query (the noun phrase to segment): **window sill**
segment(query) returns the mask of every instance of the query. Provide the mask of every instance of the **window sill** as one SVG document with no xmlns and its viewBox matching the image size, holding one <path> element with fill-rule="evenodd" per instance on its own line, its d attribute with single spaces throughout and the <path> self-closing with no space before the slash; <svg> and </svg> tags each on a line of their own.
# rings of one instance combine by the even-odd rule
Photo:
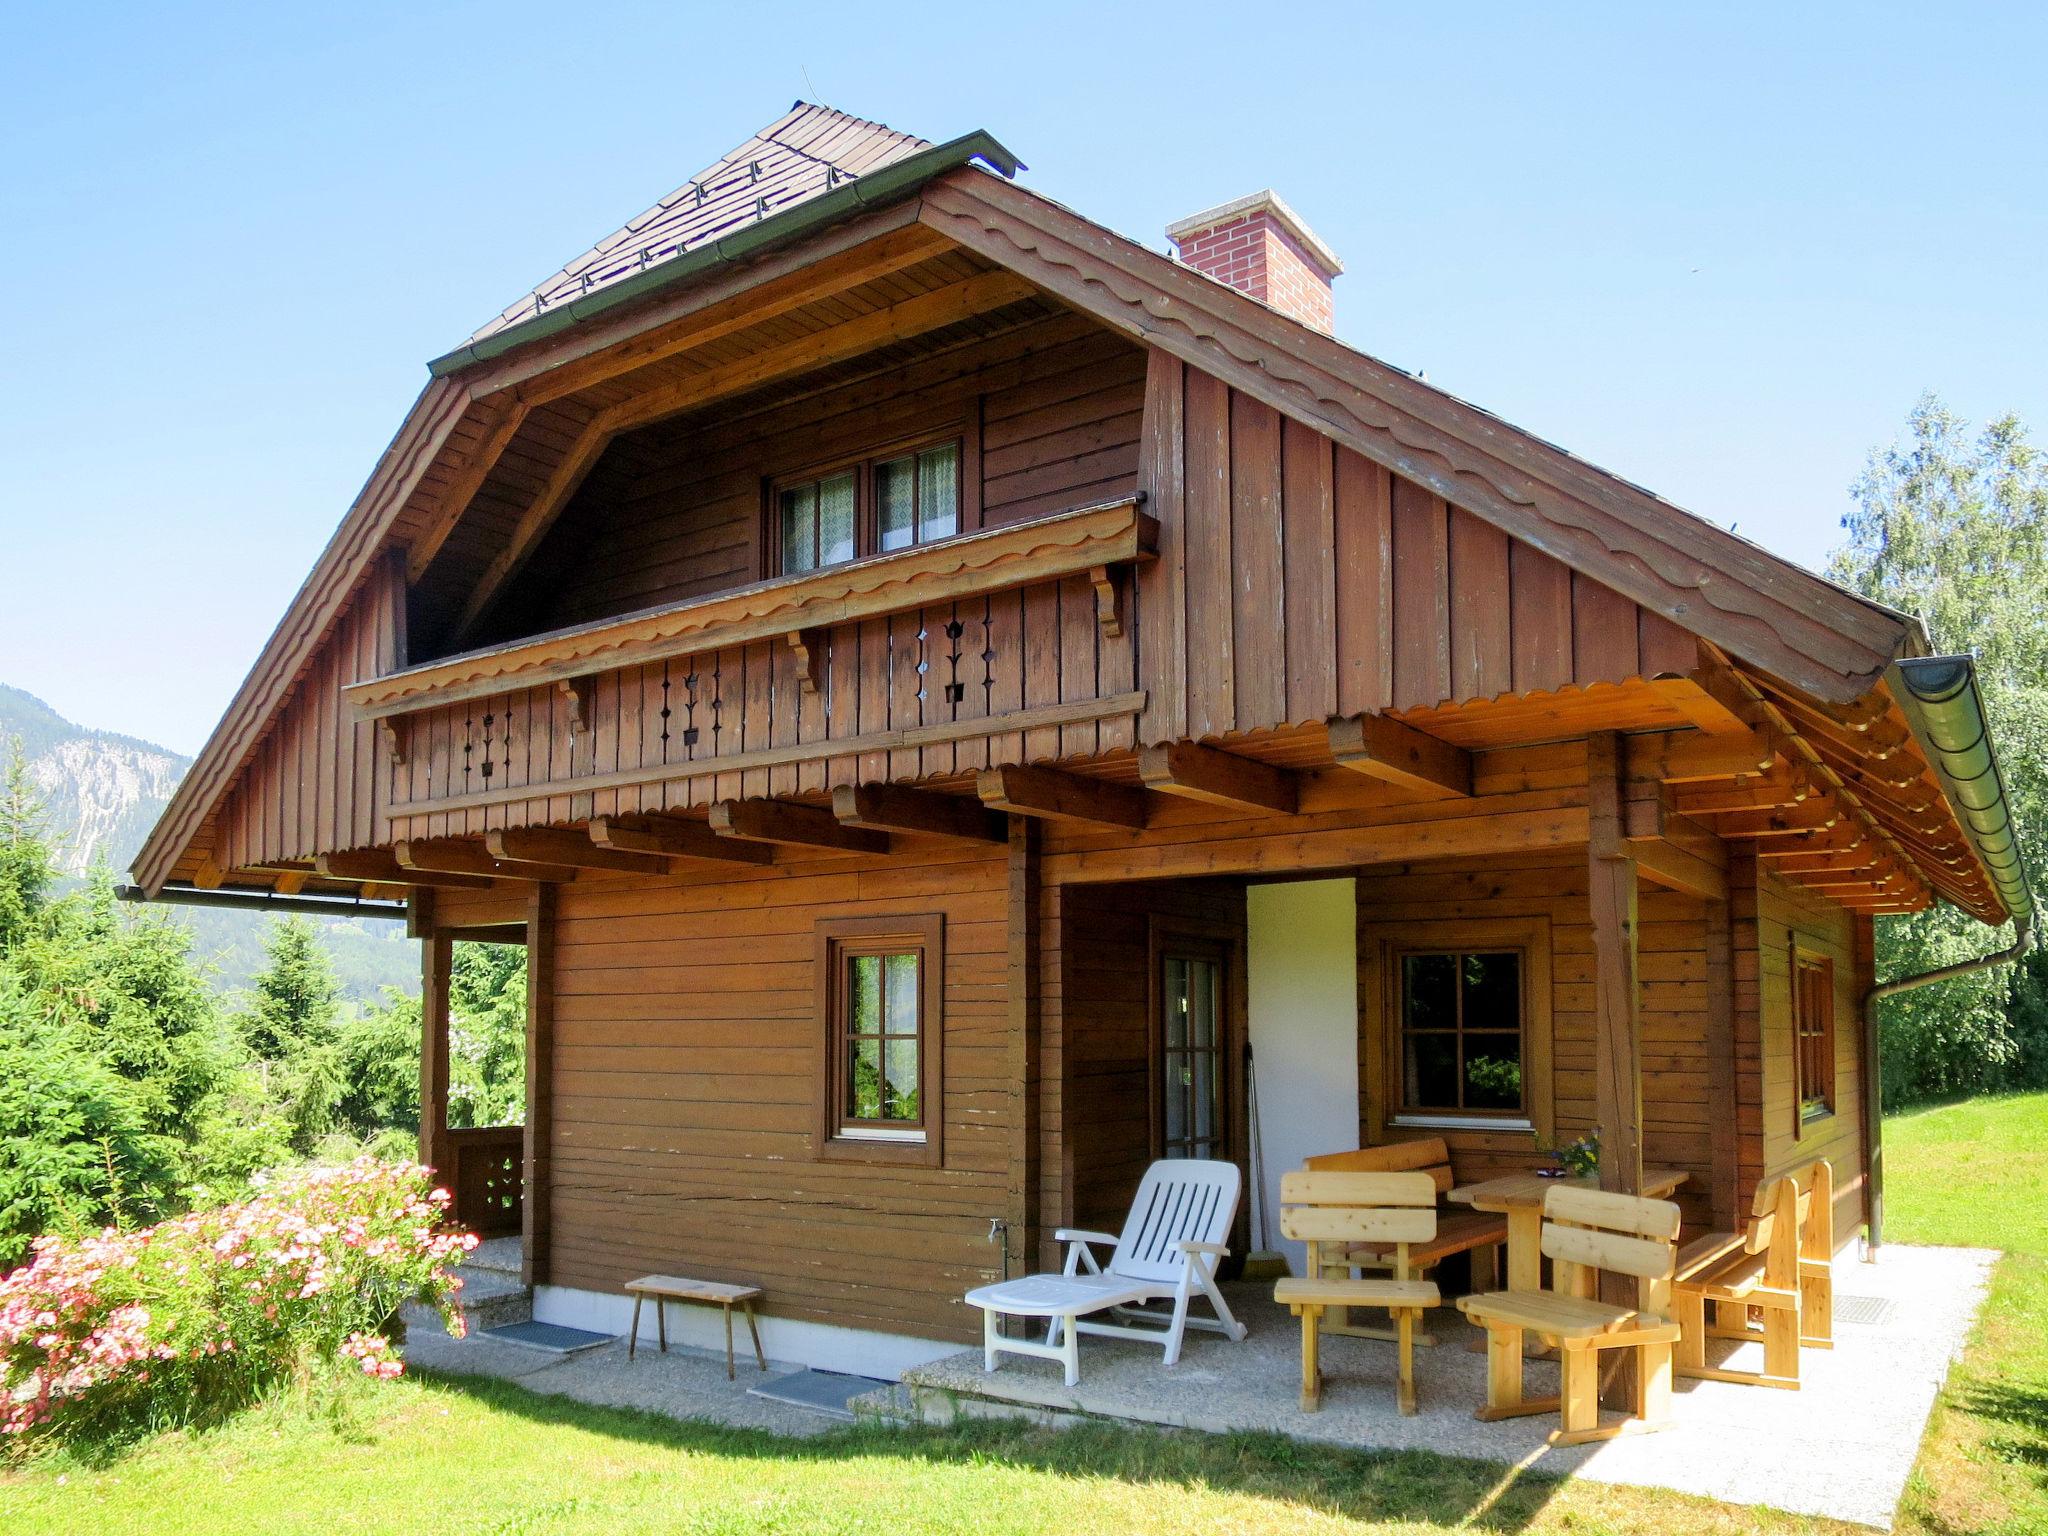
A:
<svg viewBox="0 0 2048 1536">
<path fill-rule="evenodd" d="M 848 1134 L 825 1138 L 816 1155 L 821 1161 L 883 1162 L 909 1165 L 936 1166 L 941 1162 L 939 1145 L 928 1136 L 920 1134 L 916 1138 L 892 1136 L 877 1137 Z"/>
<path fill-rule="evenodd" d="M 1537 1128 L 1527 1117 L 1492 1117 L 1472 1115 L 1407 1113 L 1390 1117 L 1387 1122 L 1390 1127 L 1482 1131 L 1533 1135 Z"/>
</svg>

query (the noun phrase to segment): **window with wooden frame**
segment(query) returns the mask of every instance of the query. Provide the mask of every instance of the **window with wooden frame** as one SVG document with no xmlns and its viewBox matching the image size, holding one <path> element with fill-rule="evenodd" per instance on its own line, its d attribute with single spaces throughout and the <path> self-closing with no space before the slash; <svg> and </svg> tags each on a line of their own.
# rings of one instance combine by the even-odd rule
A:
<svg viewBox="0 0 2048 1536">
<path fill-rule="evenodd" d="M 1377 1139 L 1406 1126 L 1548 1133 L 1552 1122 L 1549 924 L 1538 917 L 1372 924 L 1362 932 L 1362 1061 L 1367 1062 L 1368 1127 Z"/>
<path fill-rule="evenodd" d="M 905 917 L 833 919 L 818 923 L 816 968 L 819 1039 L 817 1144 L 820 1154 L 937 1164 L 941 1158 L 943 1064 L 942 1059 L 943 917 L 934 914 Z"/>
<path fill-rule="evenodd" d="M 1833 1114 L 1835 1105 L 1835 995 L 1833 959 L 1793 948 L 1793 1028 L 1796 1129 Z"/>
<path fill-rule="evenodd" d="M 969 477 L 979 475 L 970 450 L 973 435 L 964 432 L 882 450 L 858 462 L 778 478 L 770 484 L 769 510 L 770 574 L 795 575 L 953 537 L 975 525 Z"/>
</svg>

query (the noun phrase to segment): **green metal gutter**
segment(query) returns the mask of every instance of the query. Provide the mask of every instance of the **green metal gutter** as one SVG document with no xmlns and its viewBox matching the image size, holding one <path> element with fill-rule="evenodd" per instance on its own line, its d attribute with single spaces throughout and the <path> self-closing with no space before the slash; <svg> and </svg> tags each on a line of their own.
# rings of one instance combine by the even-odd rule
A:
<svg viewBox="0 0 2048 1536">
<path fill-rule="evenodd" d="M 1886 677 L 1936 773 L 1964 831 L 1987 870 L 2013 924 L 2013 941 L 2001 950 L 1872 986 L 1862 1001 L 1863 1059 L 1868 1075 L 1876 1077 L 1879 1055 L 1878 1003 L 1888 997 L 2019 960 L 2030 947 L 2035 913 L 2018 834 L 2001 775 L 1970 656 L 1921 656 L 1895 660 Z M 1882 1108 L 1880 1095 L 1867 1082 L 1862 1097 L 1864 1111 L 1866 1258 L 1874 1258 L 1882 1241 L 1883 1213 Z"/>
<path fill-rule="evenodd" d="M 1965 832 L 1985 866 L 2002 901 L 2016 922 L 2026 923 L 2032 916 L 2033 903 L 2023 862 L 2018 833 L 2006 795 L 1970 656 L 1934 656 L 1900 659 L 1891 668 L 1893 691 L 1937 774 Z"/>
<path fill-rule="evenodd" d="M 406 920 L 409 909 L 407 903 L 336 895 L 286 895 L 268 891 L 228 888 L 202 889 L 185 885 L 166 884 L 153 898 L 139 886 L 124 884 L 115 887 L 115 897 L 122 902 L 157 903 L 273 913 L 293 913 L 324 916 Z"/>
<path fill-rule="evenodd" d="M 768 248 L 801 237 L 858 212 L 903 197 L 936 176 L 979 160 L 1012 180 L 1024 166 L 1004 146 L 985 131 L 977 131 L 921 151 L 687 253 L 661 261 L 641 272 L 608 284 L 587 295 L 546 309 L 530 318 L 436 358 L 428 364 L 431 376 L 442 377 L 500 355 L 716 268 L 754 256 Z"/>
</svg>

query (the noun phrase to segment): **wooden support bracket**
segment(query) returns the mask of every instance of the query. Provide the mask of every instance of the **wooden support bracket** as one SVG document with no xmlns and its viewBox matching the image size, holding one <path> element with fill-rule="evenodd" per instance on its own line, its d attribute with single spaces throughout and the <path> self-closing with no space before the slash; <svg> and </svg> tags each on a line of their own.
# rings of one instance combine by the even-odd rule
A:
<svg viewBox="0 0 2048 1536">
<path fill-rule="evenodd" d="M 614 852 L 670 858 L 690 858 L 740 864 L 759 865 L 773 863 L 773 848 L 720 837 L 708 824 L 678 817 L 643 816 L 618 818 L 600 817 L 589 823 L 589 838 L 597 848 Z"/>
<path fill-rule="evenodd" d="M 589 728 L 589 709 L 593 680 L 585 676 L 559 679 L 556 684 L 557 692 L 567 705 L 569 726 L 572 736 Z"/>
<path fill-rule="evenodd" d="M 1190 742 L 1177 742 L 1142 749 L 1139 758 L 1139 777 L 1149 788 L 1235 809 L 1291 815 L 1299 808 L 1298 778 L 1288 770 Z"/>
<path fill-rule="evenodd" d="M 395 766 L 403 766 L 408 761 L 411 739 L 411 719 L 406 716 L 385 716 L 376 721 L 389 763 Z"/>
<path fill-rule="evenodd" d="M 761 798 L 720 801 L 711 807 L 710 826 L 721 837 L 795 846 L 837 853 L 886 853 L 891 845 L 887 833 L 841 824 L 832 812 L 819 806 Z"/>
<path fill-rule="evenodd" d="M 1004 812 L 1140 830 L 1147 824 L 1150 807 L 1146 790 L 1046 768 L 1011 765 L 983 770 L 977 774 L 977 792 L 984 806 Z"/>
<path fill-rule="evenodd" d="M 833 792 L 833 815 L 842 825 L 884 832 L 910 832 L 996 844 L 1008 844 L 1008 831 L 1006 821 L 973 799 L 893 784 L 840 785 Z"/>
<path fill-rule="evenodd" d="M 490 878 L 459 874 L 410 870 L 401 865 L 390 849 L 369 849 L 317 855 L 314 861 L 316 871 L 323 878 L 396 886 L 421 886 L 451 889 L 490 889 L 495 882 Z"/>
<path fill-rule="evenodd" d="M 580 832 L 555 828 L 522 828 L 486 832 L 484 841 L 493 858 L 515 864 L 546 864 L 570 868 L 625 873 L 668 874 L 668 862 L 665 858 L 600 849 Z"/>
<path fill-rule="evenodd" d="M 800 629 L 788 633 L 785 638 L 797 665 L 799 680 L 803 693 L 817 695 L 824 686 L 824 666 L 826 650 L 826 634 L 818 629 Z"/>
<path fill-rule="evenodd" d="M 1331 754 L 1339 765 L 1393 785 L 1421 799 L 1468 798 L 1472 793 L 1471 753 L 1382 714 L 1333 717 L 1328 724 Z"/>
<path fill-rule="evenodd" d="M 1095 591 L 1098 622 L 1101 634 L 1106 638 L 1118 638 L 1124 631 L 1122 575 L 1115 567 L 1099 565 L 1089 570 L 1089 579 Z"/>
</svg>

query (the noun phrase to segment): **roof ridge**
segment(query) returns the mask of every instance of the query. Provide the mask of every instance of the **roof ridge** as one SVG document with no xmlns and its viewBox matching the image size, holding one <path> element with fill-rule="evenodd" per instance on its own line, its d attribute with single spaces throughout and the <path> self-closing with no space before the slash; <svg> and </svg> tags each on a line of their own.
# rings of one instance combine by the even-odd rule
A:
<svg viewBox="0 0 2048 1536">
<path fill-rule="evenodd" d="M 928 140 L 831 107 L 798 99 L 788 110 L 565 263 L 472 334 L 471 341 L 493 335 L 550 308 L 705 245 L 744 224 L 767 217 L 931 146 Z"/>
</svg>

